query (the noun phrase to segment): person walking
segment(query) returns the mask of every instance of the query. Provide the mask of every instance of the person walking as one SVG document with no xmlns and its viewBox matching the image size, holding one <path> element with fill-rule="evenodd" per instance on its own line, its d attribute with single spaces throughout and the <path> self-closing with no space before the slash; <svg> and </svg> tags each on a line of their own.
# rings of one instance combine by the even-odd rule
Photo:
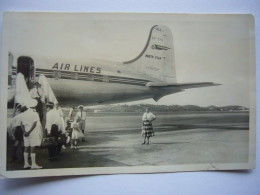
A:
<svg viewBox="0 0 260 195">
<path fill-rule="evenodd" d="M 145 145 L 143 144 L 149 144 L 149 141 L 150 137 L 155 136 L 154 133 L 154 131 L 152 125 L 152 120 L 153 122 L 156 118 L 153 113 L 151 113 L 149 108 L 148 107 L 143 115 L 142 120 L 143 125 L 142 126 L 142 135 L 144 138 L 144 142 L 141 144 Z M 146 141 L 147 139 L 147 143 Z"/>
</svg>

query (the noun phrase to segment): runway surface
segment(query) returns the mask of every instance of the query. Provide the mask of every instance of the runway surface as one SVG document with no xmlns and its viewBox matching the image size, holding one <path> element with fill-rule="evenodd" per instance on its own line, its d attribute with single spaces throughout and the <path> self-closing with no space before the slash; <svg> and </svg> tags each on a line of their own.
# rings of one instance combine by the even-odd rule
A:
<svg viewBox="0 0 260 195">
<path fill-rule="evenodd" d="M 86 142 L 80 142 L 78 150 L 72 150 L 69 146 L 57 157 L 55 161 L 49 161 L 47 149 L 38 149 L 37 162 L 45 168 L 100 167 L 129 166 L 158 165 L 202 164 L 215 163 L 245 163 L 248 161 L 249 131 L 249 112 L 241 112 L 235 113 L 231 112 L 229 113 L 176 113 L 166 114 L 154 113 L 157 118 L 153 123 L 155 132 L 155 136 L 151 138 L 149 145 L 140 145 L 143 141 L 141 134 L 141 113 L 95 113 L 89 114 L 86 123 Z M 12 145 L 8 145 L 7 166 L 7 170 L 19 170 L 23 169 L 23 165 L 22 152 L 18 153 L 18 160 L 11 162 L 11 155 Z"/>
</svg>

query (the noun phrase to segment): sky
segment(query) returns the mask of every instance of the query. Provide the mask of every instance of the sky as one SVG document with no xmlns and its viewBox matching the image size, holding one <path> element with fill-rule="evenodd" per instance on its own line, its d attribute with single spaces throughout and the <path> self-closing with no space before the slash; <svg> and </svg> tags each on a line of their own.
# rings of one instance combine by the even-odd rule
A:
<svg viewBox="0 0 260 195">
<path fill-rule="evenodd" d="M 87 59 L 96 59 L 117 61 L 121 62 L 130 60 L 136 57 L 142 50 L 146 43 L 151 27 L 157 24 L 167 25 L 172 30 L 174 45 L 174 52 L 177 80 L 180 83 L 191 82 L 212 82 L 221 84 L 221 86 L 203 88 L 189 89 L 184 92 L 174 94 L 163 97 L 157 103 L 152 99 L 129 103 L 132 104 L 140 103 L 163 104 L 174 104 L 185 105 L 190 104 L 202 106 L 217 105 L 215 106 L 238 105 L 249 107 L 250 94 L 249 89 L 250 78 L 254 76 L 250 68 L 253 64 L 254 52 L 252 41 L 254 37 L 254 31 L 252 30 L 253 18 L 249 15 L 199 15 L 179 14 L 175 15 L 171 14 L 107 14 L 103 15 L 99 14 L 53 14 L 47 13 L 37 14 L 29 13 L 31 14 L 9 15 L 9 19 L 4 21 L 4 27 L 7 33 L 3 33 L 3 51 L 7 53 L 9 51 L 25 55 L 45 58 L 64 59 L 83 61 Z"/>
</svg>

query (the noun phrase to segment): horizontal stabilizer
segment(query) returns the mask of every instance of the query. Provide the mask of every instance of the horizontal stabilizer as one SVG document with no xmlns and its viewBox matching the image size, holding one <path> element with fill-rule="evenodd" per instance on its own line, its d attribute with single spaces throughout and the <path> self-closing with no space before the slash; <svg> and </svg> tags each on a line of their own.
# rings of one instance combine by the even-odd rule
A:
<svg viewBox="0 0 260 195">
<path fill-rule="evenodd" d="M 218 84 L 211 82 L 207 82 L 191 83 L 168 83 L 152 82 L 148 82 L 146 86 L 150 87 L 167 88 L 172 88 L 183 89 L 196 88 L 200 87 L 217 86 L 222 84 Z"/>
</svg>

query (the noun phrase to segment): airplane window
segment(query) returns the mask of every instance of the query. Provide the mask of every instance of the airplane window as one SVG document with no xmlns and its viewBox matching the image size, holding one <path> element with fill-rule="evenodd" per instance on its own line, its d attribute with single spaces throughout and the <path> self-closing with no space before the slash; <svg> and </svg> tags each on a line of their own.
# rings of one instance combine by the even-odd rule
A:
<svg viewBox="0 0 260 195">
<path fill-rule="evenodd" d="M 78 78 L 78 73 L 74 72 L 72 73 L 71 74 L 71 78 L 77 80 Z"/>
<path fill-rule="evenodd" d="M 107 76 L 103 76 L 103 82 L 109 82 L 109 77 Z"/>
<path fill-rule="evenodd" d="M 57 81 L 60 77 L 61 79 L 61 72 L 59 71 L 53 71 L 53 79 L 54 77 Z"/>
<path fill-rule="evenodd" d="M 90 75 L 86 75 L 86 80 L 93 81 L 94 79 L 93 75 L 89 74 Z"/>
</svg>

